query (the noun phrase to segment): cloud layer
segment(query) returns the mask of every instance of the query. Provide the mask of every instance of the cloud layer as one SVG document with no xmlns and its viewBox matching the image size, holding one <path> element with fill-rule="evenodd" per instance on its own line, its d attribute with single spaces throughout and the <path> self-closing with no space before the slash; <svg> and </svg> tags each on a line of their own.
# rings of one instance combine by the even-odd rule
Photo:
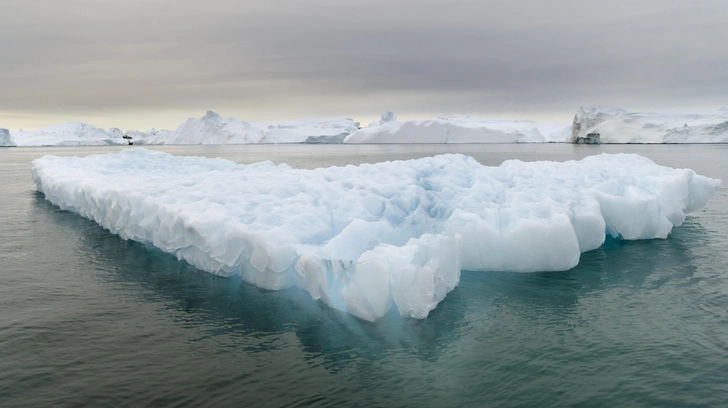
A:
<svg viewBox="0 0 728 408">
<path fill-rule="evenodd" d="M 516 0 L 398 1 L 282 0 L 250 1 L 127 0 L 4 0 L 0 5 L 0 91 L 0 118 L 45 115 L 96 117 L 119 115 L 173 116 L 170 112 L 201 114 L 208 109 L 248 119 L 275 120 L 313 116 L 372 116 L 386 108 L 417 117 L 441 113 L 473 113 L 512 116 L 569 115 L 582 104 L 613 104 L 635 109 L 716 108 L 728 104 L 728 53 L 724 44 L 728 36 L 728 2 L 718 0 L 566 1 Z"/>
</svg>

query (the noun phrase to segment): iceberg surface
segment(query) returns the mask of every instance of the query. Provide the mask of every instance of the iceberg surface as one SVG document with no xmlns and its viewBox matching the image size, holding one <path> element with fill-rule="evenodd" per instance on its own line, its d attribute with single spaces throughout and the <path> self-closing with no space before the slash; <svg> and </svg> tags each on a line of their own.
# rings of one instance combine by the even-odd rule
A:
<svg viewBox="0 0 728 408">
<path fill-rule="evenodd" d="M 460 115 L 424 120 L 416 120 L 398 121 L 392 112 L 385 112 L 379 122 L 374 122 L 368 127 L 360 129 L 345 138 L 343 143 L 484 143 L 535 143 L 548 141 L 541 132 L 537 123 L 529 120 L 483 119 Z M 560 134 L 554 134 L 570 125 L 564 125 L 560 127 L 547 129 L 551 138 L 561 138 Z"/>
<path fill-rule="evenodd" d="M 423 318 L 458 284 L 461 269 L 476 271 L 512 271 L 519 272 L 568 270 L 577 264 L 581 253 L 601 246 L 607 234 L 625 239 L 664 238 L 692 212 L 703 207 L 721 181 L 697 175 L 691 170 L 662 167 L 639 155 L 601 155 L 564 163 L 507 161 L 498 167 L 487 167 L 464 155 L 445 155 L 415 160 L 304 170 L 266 162 L 244 165 L 221 159 L 182 157 L 140 149 L 127 149 L 117 154 L 93 155 L 84 158 L 45 156 L 32 162 L 32 176 L 38 190 L 53 204 L 93 220 L 123 238 L 151 244 L 203 270 L 223 276 L 238 274 L 247 282 L 272 291 L 297 286 L 328 305 L 367 320 L 376 320 L 395 306 L 401 315 Z"/>
<path fill-rule="evenodd" d="M 601 143 L 728 143 L 728 110 L 722 109 L 715 112 L 701 113 L 680 113 L 632 112 L 620 108 L 596 106 L 598 107 L 583 107 L 576 113 L 569 142 L 576 142 L 578 137 L 586 138 L 588 134 L 599 133 Z"/>
</svg>

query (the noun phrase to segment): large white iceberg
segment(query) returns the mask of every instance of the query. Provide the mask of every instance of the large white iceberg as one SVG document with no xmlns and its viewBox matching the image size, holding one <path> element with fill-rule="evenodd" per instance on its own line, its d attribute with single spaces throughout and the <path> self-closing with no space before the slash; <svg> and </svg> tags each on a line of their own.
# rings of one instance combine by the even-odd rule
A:
<svg viewBox="0 0 728 408">
<path fill-rule="evenodd" d="M 563 132 L 570 125 L 559 125 L 542 128 L 548 132 L 549 140 L 544 137 L 538 123 L 528 120 L 483 119 L 460 115 L 424 120 L 416 120 L 398 121 L 392 112 L 386 112 L 382 116 L 382 120 L 373 123 L 368 127 L 360 129 L 345 138 L 344 143 L 471 143 L 535 143 L 549 141 L 565 141 L 567 134 L 563 134 L 563 140 L 558 140 Z"/>
<path fill-rule="evenodd" d="M 26 130 L 10 131 L 13 143 L 18 146 L 71 146 L 94 145 L 129 145 L 128 140 L 123 138 L 123 133 L 116 131 L 108 132 L 103 129 L 85 123 L 75 122 L 53 125 L 36 130 Z"/>
<path fill-rule="evenodd" d="M 728 143 L 728 110 L 721 109 L 715 112 L 697 113 L 676 113 L 632 112 L 622 109 L 611 107 L 595 106 L 597 107 L 583 107 L 576 113 L 569 142 L 575 142 L 579 137 L 584 138 L 591 134 L 599 134 L 601 143 Z"/>
<path fill-rule="evenodd" d="M 240 274 L 245 281 L 272 291 L 297 285 L 328 305 L 367 320 L 379 319 L 395 305 L 402 315 L 423 318 L 458 284 L 461 269 L 477 271 L 553 271 L 570 269 L 578 263 L 581 253 L 601 246 L 607 234 L 625 239 L 663 238 L 690 213 L 703 207 L 721 181 L 697 175 L 691 170 L 662 167 L 639 155 L 601 155 L 564 163 L 507 161 L 498 167 L 487 167 L 464 155 L 445 155 L 415 160 L 304 170 L 266 162 L 244 165 L 221 159 L 182 157 L 140 149 L 128 149 L 117 154 L 95 155 L 84 158 L 45 156 L 32 162 L 32 176 L 38 189 L 51 203 L 93 220 L 123 238 L 152 244 L 203 270 L 220 275 Z"/>
</svg>

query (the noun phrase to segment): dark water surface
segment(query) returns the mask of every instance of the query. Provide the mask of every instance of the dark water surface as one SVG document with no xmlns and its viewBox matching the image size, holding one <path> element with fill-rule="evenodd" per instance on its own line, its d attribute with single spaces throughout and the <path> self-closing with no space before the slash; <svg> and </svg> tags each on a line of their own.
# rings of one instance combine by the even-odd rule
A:
<svg viewBox="0 0 728 408">
<path fill-rule="evenodd" d="M 33 187 L 28 162 L 44 154 L 77 155 L 116 151 L 122 148 L 0 148 L 0 407 L 71 406 L 438 406 L 706 406 L 728 406 L 728 188 L 728 145 L 630 146 L 547 145 L 299 146 L 155 147 L 177 155 L 218 156 L 245 163 L 267 160 L 308 168 L 419 157 L 446 152 L 463 152 L 490 166 L 512 158 L 527 160 L 568 160 L 604 152 L 637 152 L 667 166 L 692 168 L 702 175 L 724 179 L 724 184 L 704 210 L 692 216 L 667 239 L 629 242 L 611 241 L 599 249 L 583 254 L 579 265 L 570 271 L 528 274 L 463 272 L 460 285 L 424 320 L 402 319 L 395 312 L 372 324 L 324 306 L 299 289 L 268 293 L 234 279 L 213 277 L 154 249 L 118 238 L 88 220 L 50 205 Z"/>
</svg>

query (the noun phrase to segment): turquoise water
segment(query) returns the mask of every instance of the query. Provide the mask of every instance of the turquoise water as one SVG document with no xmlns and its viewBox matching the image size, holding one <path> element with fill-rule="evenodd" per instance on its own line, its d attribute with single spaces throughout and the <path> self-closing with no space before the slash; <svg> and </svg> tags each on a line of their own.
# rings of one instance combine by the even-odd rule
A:
<svg viewBox="0 0 728 408">
<path fill-rule="evenodd" d="M 116 148 L 0 149 L 0 345 L 0 406 L 399 406 L 728 406 L 728 188 L 720 189 L 705 209 L 691 217 L 665 240 L 607 242 L 602 248 L 583 254 L 580 264 L 570 271 L 532 274 L 463 272 L 460 285 L 423 321 L 404 319 L 394 313 L 372 324 L 330 309 L 296 289 L 274 292 L 260 290 L 235 279 L 216 278 L 143 244 L 124 241 L 75 214 L 59 211 L 34 190 L 28 166 L 31 159 L 48 153 L 81 155 L 120 150 Z M 605 152 L 637 152 L 667 166 L 692 168 L 707 176 L 728 179 L 728 146 L 635 146 L 487 145 L 477 146 L 305 146 L 163 147 L 169 153 L 220 156 L 241 162 L 272 160 L 306 168 L 408 158 L 458 150 L 492 166 L 510 158 L 564 160 Z"/>
</svg>

